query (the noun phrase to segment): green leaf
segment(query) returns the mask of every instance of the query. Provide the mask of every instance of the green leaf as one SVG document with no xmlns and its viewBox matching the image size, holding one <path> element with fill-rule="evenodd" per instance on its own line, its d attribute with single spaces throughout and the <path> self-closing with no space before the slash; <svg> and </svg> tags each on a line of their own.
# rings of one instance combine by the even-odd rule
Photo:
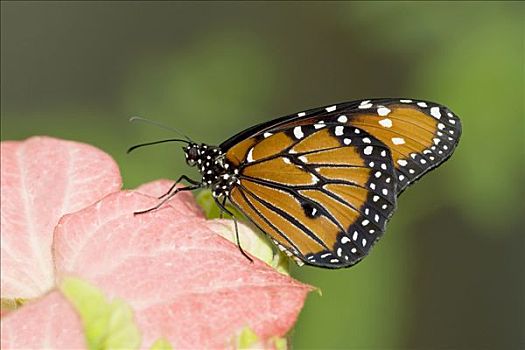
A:
<svg viewBox="0 0 525 350">
<path fill-rule="evenodd" d="M 221 209 L 217 206 L 210 190 L 202 190 L 196 195 L 196 200 L 199 205 L 203 210 L 205 214 L 208 219 L 220 218 Z M 229 204 L 226 204 L 226 208 L 233 213 L 236 218 L 240 219 L 244 219 L 245 217 L 242 212 L 241 212 L 235 207 Z M 225 217 L 229 217 L 229 215 L 225 213 Z"/>
<path fill-rule="evenodd" d="M 89 350 L 129 349 L 138 349 L 141 342 L 140 332 L 133 319 L 133 313 L 131 307 L 122 300 L 118 299 L 108 302 L 103 294 L 99 289 L 80 279 L 74 278 L 66 278 L 61 285 L 61 291 L 74 307 L 80 316 L 83 326 Z"/>
<path fill-rule="evenodd" d="M 240 349 L 248 349 L 250 348 L 259 342 L 259 339 L 255 332 L 248 327 L 245 327 L 241 332 L 237 338 L 237 348 Z"/>
<path fill-rule="evenodd" d="M 276 337 L 275 336 L 272 340 L 275 348 L 277 350 L 287 350 L 288 348 L 288 342 L 286 338 Z"/>
<path fill-rule="evenodd" d="M 263 346 L 260 339 L 254 331 L 249 327 L 244 327 L 235 339 L 234 344 L 234 348 L 239 349 L 257 349 L 269 347 L 278 350 L 287 350 L 288 346 L 288 342 L 286 338 L 282 337 L 275 336 L 270 338 L 265 342 L 267 346 Z"/>
<path fill-rule="evenodd" d="M 163 338 L 160 338 L 156 340 L 151 347 L 150 350 L 173 350 L 173 348 L 171 345 L 167 340 Z"/>
</svg>

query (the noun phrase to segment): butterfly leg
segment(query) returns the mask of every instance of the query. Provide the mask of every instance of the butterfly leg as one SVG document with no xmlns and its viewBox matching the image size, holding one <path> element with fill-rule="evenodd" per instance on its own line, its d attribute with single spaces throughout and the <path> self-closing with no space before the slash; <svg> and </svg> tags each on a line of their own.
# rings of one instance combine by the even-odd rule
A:
<svg viewBox="0 0 525 350">
<path fill-rule="evenodd" d="M 252 263 L 253 263 L 253 259 L 243 250 L 241 245 L 239 236 L 237 219 L 235 218 L 234 214 L 227 209 L 224 204 L 225 202 L 226 198 L 224 199 L 224 203 L 220 203 L 218 199 L 214 197 L 216 204 L 218 205 L 222 212 L 225 212 L 230 215 L 232 219 L 234 222 L 236 238 L 236 242 L 239 249 L 244 256 Z"/>
<path fill-rule="evenodd" d="M 181 175 L 174 183 L 167 192 L 157 198 L 160 199 L 161 199 L 167 196 L 173 191 L 177 184 L 179 184 L 182 180 L 186 180 L 189 183 L 193 185 L 198 185 L 200 182 L 193 180 L 189 178 L 185 175 Z"/>
<path fill-rule="evenodd" d="M 160 203 L 153 207 L 145 210 L 134 212 L 134 215 L 137 215 L 142 214 L 153 211 L 159 208 L 163 205 L 170 199 L 175 196 L 178 192 L 195 190 L 201 187 L 201 186 L 200 182 L 199 184 L 185 187 L 181 187 L 177 188 L 163 200 Z"/>
<path fill-rule="evenodd" d="M 220 220 L 221 219 L 225 216 L 224 215 L 223 216 L 224 212 L 225 211 L 221 210 L 219 216 Z M 227 200 L 225 196 L 222 202 L 222 206 L 225 207 L 226 201 Z"/>
</svg>

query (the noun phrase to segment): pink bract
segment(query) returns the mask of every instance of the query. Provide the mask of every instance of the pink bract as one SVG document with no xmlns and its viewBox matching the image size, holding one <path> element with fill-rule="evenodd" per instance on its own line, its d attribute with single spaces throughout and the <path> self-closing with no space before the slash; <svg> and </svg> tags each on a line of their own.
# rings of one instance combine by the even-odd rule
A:
<svg viewBox="0 0 525 350">
<path fill-rule="evenodd" d="M 37 297 L 67 276 L 79 277 L 97 286 L 110 298 L 119 297 L 132 307 L 143 339 L 142 348 L 150 347 L 154 340 L 164 336 L 176 348 L 230 348 L 232 339 L 245 327 L 249 327 L 264 341 L 273 336 L 283 336 L 293 326 L 310 287 L 277 272 L 256 258 L 252 264 L 241 254 L 236 246 L 214 232 L 217 224 L 214 220 L 206 220 L 190 193 L 181 193 L 160 209 L 143 215 L 132 215 L 135 211 L 153 207 L 172 182 L 164 180 L 144 185 L 135 191 L 120 191 L 120 174 L 109 156 L 91 146 L 49 138 L 32 138 L 23 142 L 2 142 L 2 297 Z M 2 348 L 25 347 L 60 347 L 61 341 L 71 341 L 73 346 L 82 332 L 71 316 L 71 305 L 56 291 L 2 317 Z M 18 337 L 24 324 L 24 332 L 40 336 Z M 44 342 L 51 334 L 55 338 L 53 343 Z M 9 255 L 4 266 L 4 252 Z M 8 194 L 9 201 L 4 201 L 4 193 Z M 27 253 L 31 259 L 22 259 Z M 5 248 L 4 239 L 9 243 Z"/>
<path fill-rule="evenodd" d="M 1 197 L 1 290 L 2 298 L 36 298 L 54 287 L 54 283 L 51 247 L 54 228 L 62 215 L 79 210 L 95 202 L 104 196 L 121 188 L 121 178 L 117 164 L 105 153 L 90 145 L 44 137 L 34 137 L 22 142 L 11 141 L 1 142 L 1 175 L 0 179 Z"/>
<path fill-rule="evenodd" d="M 80 319 L 74 309 L 59 291 L 53 291 L 35 302 L 31 302 L 15 312 L 10 313 L 8 316 L 2 318 L 1 323 L 1 343 L 0 347 L 3 349 L 69 349 L 84 349 L 86 346 L 82 327 Z"/>
</svg>

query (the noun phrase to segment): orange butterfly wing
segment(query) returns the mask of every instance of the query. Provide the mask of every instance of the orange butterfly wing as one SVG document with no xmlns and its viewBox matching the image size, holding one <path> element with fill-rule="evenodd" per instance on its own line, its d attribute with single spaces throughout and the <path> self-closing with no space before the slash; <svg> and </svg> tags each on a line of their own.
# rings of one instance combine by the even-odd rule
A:
<svg viewBox="0 0 525 350">
<path fill-rule="evenodd" d="M 424 101 L 382 99 L 346 103 L 303 112 L 254 127 L 225 142 L 221 147 L 227 148 L 226 157 L 239 171 L 239 181 L 228 198 L 240 209 L 283 250 L 308 264 L 333 268 L 351 266 L 362 259 L 385 230 L 385 225 L 395 209 L 397 195 L 418 178 L 447 159 L 457 144 L 461 131 L 459 119 L 445 107 Z"/>
</svg>

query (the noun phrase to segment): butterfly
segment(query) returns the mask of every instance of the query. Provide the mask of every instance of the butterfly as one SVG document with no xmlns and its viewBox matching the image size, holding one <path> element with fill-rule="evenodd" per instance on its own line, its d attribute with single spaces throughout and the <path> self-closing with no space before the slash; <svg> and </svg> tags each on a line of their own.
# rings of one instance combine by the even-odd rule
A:
<svg viewBox="0 0 525 350">
<path fill-rule="evenodd" d="M 146 143 L 151 144 L 172 141 L 181 141 L 187 143 L 183 150 L 188 165 L 197 167 L 203 177 L 197 181 L 182 175 L 164 196 L 165 200 L 156 207 L 141 212 L 146 212 L 155 209 L 178 192 L 210 187 L 213 197 L 221 209 L 231 214 L 225 205 L 228 200 L 260 229 L 283 251 L 299 263 L 325 268 L 350 267 L 363 259 L 382 235 L 397 205 L 397 197 L 409 186 L 426 173 L 440 165 L 451 156 L 459 141 L 461 133 L 461 123 L 457 116 L 444 105 L 422 100 L 388 98 L 346 102 L 312 109 L 279 118 L 253 126 L 233 136 L 217 146 L 196 143 L 190 140 L 172 139 Z M 175 187 L 183 179 L 191 184 L 185 187 Z"/>
</svg>

